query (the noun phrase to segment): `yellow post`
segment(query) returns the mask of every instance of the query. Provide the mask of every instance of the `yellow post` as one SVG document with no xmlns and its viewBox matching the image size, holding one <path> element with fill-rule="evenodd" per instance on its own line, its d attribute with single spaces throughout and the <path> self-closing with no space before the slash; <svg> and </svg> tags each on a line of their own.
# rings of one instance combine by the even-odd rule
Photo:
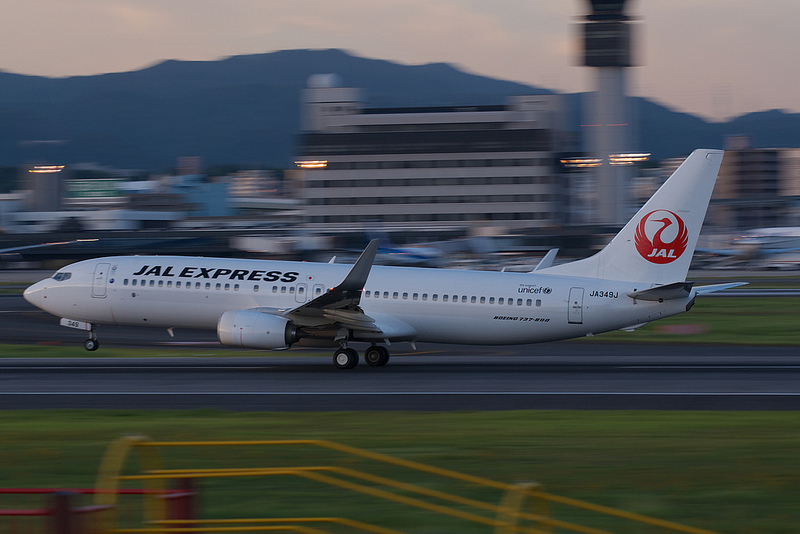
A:
<svg viewBox="0 0 800 534">
<path fill-rule="evenodd" d="M 101 525 L 101 532 L 106 533 L 116 528 L 117 517 L 116 510 L 119 480 L 127 458 L 131 449 L 135 448 L 138 456 L 141 471 L 156 470 L 161 469 L 161 462 L 157 449 L 150 447 L 137 447 L 137 445 L 150 442 L 150 438 L 140 435 L 121 437 L 110 444 L 101 462 L 96 482 L 95 504 L 110 506 L 110 510 L 102 512 Z M 164 500 L 159 498 L 165 491 L 165 481 L 161 479 L 146 479 L 143 483 L 144 489 L 148 491 L 143 497 L 144 509 L 144 516 L 146 521 L 156 521 L 165 519 L 165 509 Z"/>
<path fill-rule="evenodd" d="M 519 483 L 509 487 L 503 495 L 496 521 L 495 534 L 514 534 L 518 532 L 518 525 L 523 505 L 527 497 L 532 515 L 545 519 L 549 518 L 549 507 L 546 502 L 535 499 L 535 496 L 533 492 L 541 489 L 541 485 L 537 483 L 532 482 L 528 483 Z M 539 522 L 538 528 L 541 528 L 540 532 L 544 534 L 552 532 L 549 525 Z M 534 505 L 539 502 L 542 509 L 537 512 Z"/>
</svg>

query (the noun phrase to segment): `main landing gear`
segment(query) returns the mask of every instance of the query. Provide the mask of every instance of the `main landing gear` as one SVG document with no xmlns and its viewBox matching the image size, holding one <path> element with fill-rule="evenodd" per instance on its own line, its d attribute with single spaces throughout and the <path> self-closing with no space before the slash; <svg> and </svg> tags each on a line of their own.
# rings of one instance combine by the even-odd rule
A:
<svg viewBox="0 0 800 534">
<path fill-rule="evenodd" d="M 358 352 L 354 349 L 343 346 L 334 353 L 333 360 L 335 366 L 340 369 L 353 369 L 358 363 L 359 357 Z M 364 358 L 369 366 L 385 366 L 389 359 L 389 352 L 384 346 L 372 345 L 364 352 Z"/>
</svg>

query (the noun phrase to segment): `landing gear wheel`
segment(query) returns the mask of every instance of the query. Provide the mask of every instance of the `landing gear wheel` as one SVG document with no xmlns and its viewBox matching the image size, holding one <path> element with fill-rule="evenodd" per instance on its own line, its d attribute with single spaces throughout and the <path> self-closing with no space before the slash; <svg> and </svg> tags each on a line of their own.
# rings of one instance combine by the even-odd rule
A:
<svg viewBox="0 0 800 534">
<path fill-rule="evenodd" d="M 340 369 L 353 369 L 358 363 L 359 356 L 356 350 L 351 348 L 341 348 L 334 353 L 333 360 L 335 366 Z"/>
<path fill-rule="evenodd" d="M 389 359 L 389 350 L 382 346 L 372 345 L 364 352 L 364 358 L 367 364 L 371 366 L 385 366 Z"/>
<path fill-rule="evenodd" d="M 84 348 L 88 351 L 95 351 L 99 348 L 99 344 L 97 340 L 95 339 L 89 339 L 84 342 Z"/>
</svg>

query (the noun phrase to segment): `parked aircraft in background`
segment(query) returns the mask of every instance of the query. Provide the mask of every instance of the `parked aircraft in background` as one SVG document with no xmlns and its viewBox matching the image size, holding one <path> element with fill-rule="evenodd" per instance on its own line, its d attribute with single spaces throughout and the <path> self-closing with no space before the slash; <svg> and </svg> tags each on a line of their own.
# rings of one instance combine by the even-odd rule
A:
<svg viewBox="0 0 800 534">
<path fill-rule="evenodd" d="M 800 227 L 772 227 L 770 228 L 756 228 L 734 237 L 730 241 L 730 246 L 722 248 L 703 248 L 697 250 L 717 259 L 716 266 L 743 264 L 752 268 L 789 270 L 800 269 Z"/>
<path fill-rule="evenodd" d="M 30 286 L 24 293 L 26 300 L 60 318 L 62 325 L 88 331 L 87 350 L 98 349 L 97 324 L 156 326 L 169 329 L 182 327 L 216 329 L 221 344 L 260 349 L 287 349 L 295 344 L 338 347 L 333 358 L 335 366 L 346 369 L 356 366 L 360 355 L 349 345 L 354 342 L 370 343 L 363 356 L 369 365 L 382 366 L 389 360 L 388 344 L 399 342 L 435 342 L 489 345 L 534 343 L 591 335 L 618 329 L 631 329 L 661 318 L 689 311 L 698 295 L 733 287 L 739 283 L 696 287 L 685 279 L 724 152 L 717 150 L 696 150 L 605 248 L 590 258 L 554 266 L 552 255 L 532 273 L 495 272 L 372 266 L 380 243 L 373 239 L 353 265 L 171 256 L 108 257 L 79 262 L 60 269 L 53 277 Z"/>
<path fill-rule="evenodd" d="M 379 243 L 376 258 L 379 264 L 388 265 L 411 266 L 441 267 L 446 258 L 444 252 L 436 246 L 431 244 L 418 244 L 402 246 L 394 243 L 388 234 L 382 231 L 367 232 L 367 237 L 371 240 L 378 240 Z"/>
</svg>

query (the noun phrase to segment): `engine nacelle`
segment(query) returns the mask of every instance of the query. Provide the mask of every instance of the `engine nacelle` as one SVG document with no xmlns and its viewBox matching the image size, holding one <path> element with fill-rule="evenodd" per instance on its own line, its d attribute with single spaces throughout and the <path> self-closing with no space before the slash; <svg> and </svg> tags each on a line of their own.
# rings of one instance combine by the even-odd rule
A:
<svg viewBox="0 0 800 534">
<path fill-rule="evenodd" d="M 297 339 L 297 329 L 288 319 L 270 314 L 247 310 L 225 312 L 220 318 L 217 329 L 219 341 L 224 345 L 239 347 L 265 349 L 288 349 Z"/>
</svg>

